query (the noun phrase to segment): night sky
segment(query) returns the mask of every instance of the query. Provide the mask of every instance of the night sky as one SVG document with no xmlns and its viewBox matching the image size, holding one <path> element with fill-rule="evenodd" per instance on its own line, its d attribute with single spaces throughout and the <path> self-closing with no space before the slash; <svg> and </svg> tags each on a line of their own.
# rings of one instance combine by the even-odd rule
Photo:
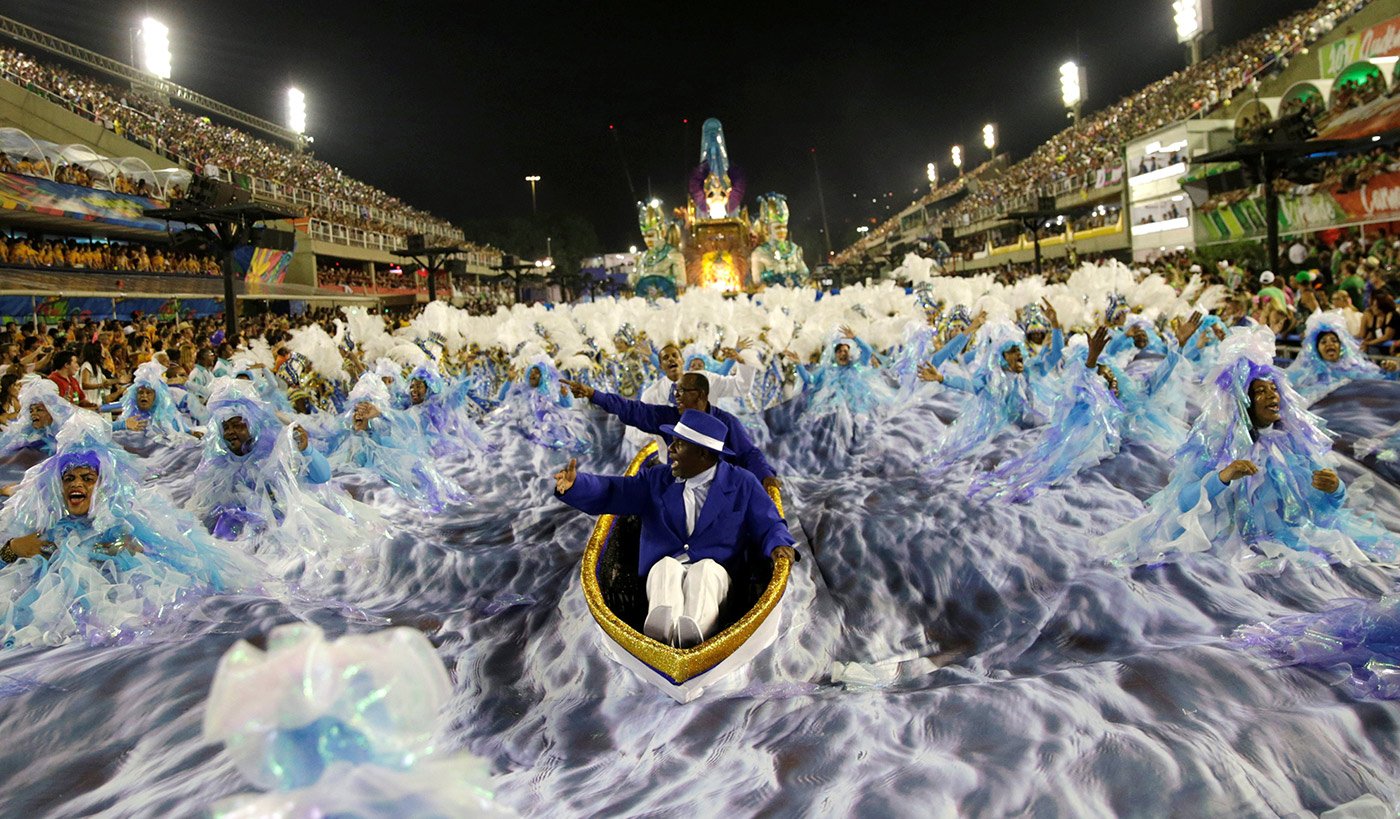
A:
<svg viewBox="0 0 1400 819">
<path fill-rule="evenodd" d="M 1185 64 L 1185 49 L 1175 42 L 1169 0 L 849 4 L 834 12 L 819 4 L 635 4 L 644 14 L 608 10 L 604 4 L 322 2 L 318 0 L 199 2 L 5 0 L 1 13 L 116 58 L 130 57 L 129 29 L 148 13 L 172 28 L 173 81 L 281 123 L 286 87 L 295 83 L 308 97 L 308 125 L 318 157 L 454 222 L 530 214 L 528 174 L 540 174 L 539 210 L 589 218 L 609 250 L 637 243 L 634 201 L 650 192 L 672 207 L 683 203 L 686 175 L 699 158 L 699 123 L 711 115 L 723 120 L 731 158 L 748 176 L 748 201 L 770 189 L 788 194 L 797 238 L 816 251 L 820 218 L 810 149 L 816 148 L 835 247 L 844 246 L 857 224 L 911 202 L 931 159 L 950 175 L 949 145 L 961 142 L 974 162 L 987 156 L 979 138 L 983 122 L 998 123 L 1003 148 L 1019 159 L 1064 125 L 1056 68 L 1067 59 L 1076 58 L 1088 70 L 1087 109 L 1097 109 Z M 1215 0 L 1216 37 L 1227 43 L 1312 4 L 1310 0 Z"/>
</svg>

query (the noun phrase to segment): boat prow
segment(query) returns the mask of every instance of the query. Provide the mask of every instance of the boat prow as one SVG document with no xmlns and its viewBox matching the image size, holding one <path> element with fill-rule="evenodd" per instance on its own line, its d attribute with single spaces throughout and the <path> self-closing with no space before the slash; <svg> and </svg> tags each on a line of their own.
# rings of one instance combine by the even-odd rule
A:
<svg viewBox="0 0 1400 819">
<path fill-rule="evenodd" d="M 588 607 L 603 632 L 605 642 L 616 660 L 678 702 L 689 702 L 699 697 L 703 691 L 746 665 L 776 639 L 782 603 L 791 567 L 786 557 L 749 563 L 749 578 L 736 578 L 720 618 L 729 625 L 697 646 L 688 649 L 674 648 L 644 635 L 638 627 L 645 614 L 645 593 L 636 571 L 640 527 L 635 518 L 604 515 L 598 518 L 584 552 L 580 577 Z M 624 474 L 635 476 L 656 453 L 656 443 L 649 443 L 633 460 Z M 780 515 L 784 512 L 780 490 L 768 489 Z"/>
</svg>

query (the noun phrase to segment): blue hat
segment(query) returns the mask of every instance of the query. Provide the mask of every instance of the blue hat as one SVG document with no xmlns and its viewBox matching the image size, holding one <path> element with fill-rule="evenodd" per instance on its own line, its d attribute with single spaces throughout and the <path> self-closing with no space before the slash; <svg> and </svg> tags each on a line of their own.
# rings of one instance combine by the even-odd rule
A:
<svg viewBox="0 0 1400 819">
<path fill-rule="evenodd" d="M 659 427 L 662 433 L 714 451 L 722 455 L 732 456 L 736 453 L 723 446 L 727 431 L 727 426 L 721 419 L 702 411 L 692 409 L 684 412 L 678 423 L 674 425 L 664 424 Z"/>
</svg>

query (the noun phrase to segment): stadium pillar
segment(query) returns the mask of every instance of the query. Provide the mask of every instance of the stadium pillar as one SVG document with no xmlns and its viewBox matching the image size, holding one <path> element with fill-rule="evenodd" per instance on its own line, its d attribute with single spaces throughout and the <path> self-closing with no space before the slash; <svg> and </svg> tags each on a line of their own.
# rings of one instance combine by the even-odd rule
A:
<svg viewBox="0 0 1400 819">
<path fill-rule="evenodd" d="M 238 337 L 238 306 L 235 294 L 234 281 L 234 276 L 236 264 L 233 247 L 225 247 L 223 252 L 222 267 L 224 291 L 225 313 L 225 338 L 231 342 Z"/>
<path fill-rule="evenodd" d="M 1269 269 L 1277 276 L 1281 276 L 1280 263 L 1279 206 L 1278 195 L 1274 189 L 1273 180 L 1270 174 L 1267 159 L 1262 159 L 1263 174 L 1265 191 L 1265 215 L 1267 230 L 1267 258 Z"/>
</svg>

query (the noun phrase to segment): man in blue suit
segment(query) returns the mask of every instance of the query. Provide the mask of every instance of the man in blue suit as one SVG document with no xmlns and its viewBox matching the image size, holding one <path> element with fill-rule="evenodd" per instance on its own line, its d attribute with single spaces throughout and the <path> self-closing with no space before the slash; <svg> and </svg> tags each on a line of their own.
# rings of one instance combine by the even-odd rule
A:
<svg viewBox="0 0 1400 819">
<path fill-rule="evenodd" d="M 722 422 L 728 434 L 720 439 L 728 442 L 730 449 L 724 449 L 725 460 L 754 474 L 765 487 L 781 488 L 781 483 L 760 449 L 754 443 L 737 417 L 709 403 L 709 380 L 703 373 L 687 371 L 677 383 L 675 393 L 675 406 L 652 404 L 626 399 L 618 395 L 599 391 L 579 382 L 563 380 L 576 398 L 585 398 L 609 413 L 617 416 L 628 426 L 670 438 L 667 427 L 676 424 L 685 412 L 698 411 Z"/>
<path fill-rule="evenodd" d="M 633 477 L 612 477 L 578 473 L 575 459 L 556 475 L 556 497 L 588 514 L 637 515 L 641 520 L 638 574 L 646 578 L 648 611 L 643 633 L 659 641 L 689 649 L 713 635 L 719 611 L 730 585 L 729 567 L 747 554 L 795 559 L 794 541 L 767 492 L 752 473 L 721 460 L 721 455 L 733 455 L 725 446 L 726 425 L 718 418 L 698 410 L 687 410 L 676 423 L 663 425 L 660 430 L 670 438 L 670 464 L 654 466 Z"/>
</svg>

